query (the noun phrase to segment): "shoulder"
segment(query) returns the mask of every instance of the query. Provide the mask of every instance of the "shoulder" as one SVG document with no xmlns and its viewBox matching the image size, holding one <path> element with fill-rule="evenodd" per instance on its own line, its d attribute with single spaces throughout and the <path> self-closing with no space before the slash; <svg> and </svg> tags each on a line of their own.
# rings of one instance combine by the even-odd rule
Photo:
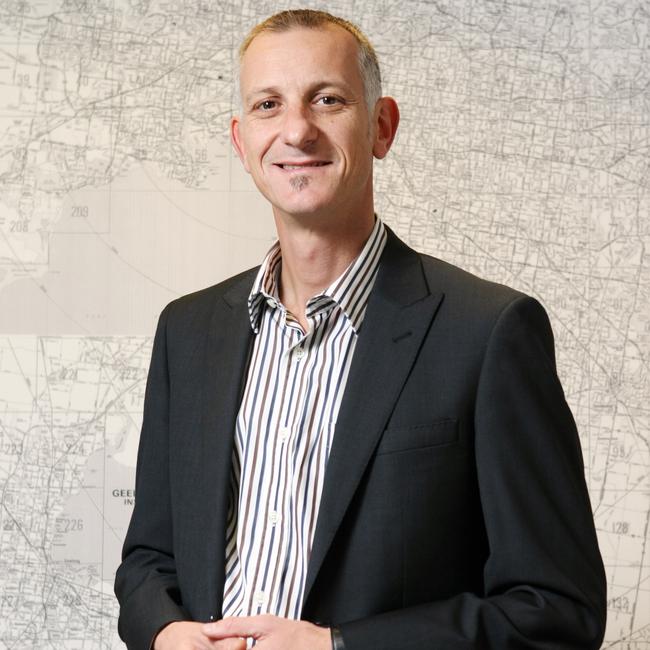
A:
<svg viewBox="0 0 650 650">
<path fill-rule="evenodd" d="M 440 306 L 436 320 L 443 320 L 453 327 L 460 325 L 469 332 L 487 334 L 503 314 L 510 312 L 510 305 L 516 309 L 521 305 L 532 305 L 533 310 L 544 313 L 544 309 L 537 300 L 518 290 L 500 283 L 484 279 L 455 265 L 427 254 L 417 252 L 400 239 L 391 229 L 387 227 L 388 239 L 381 260 L 376 286 L 378 292 L 405 304 L 429 295 L 440 296 Z"/>
<path fill-rule="evenodd" d="M 499 312 L 511 303 L 530 298 L 527 294 L 503 284 L 482 278 L 470 272 L 452 264 L 425 254 L 417 253 L 421 261 L 424 275 L 431 290 L 444 292 L 446 302 L 450 301 L 459 308 L 466 308 L 473 314 L 477 316 L 481 314 L 492 314 Z"/>
<path fill-rule="evenodd" d="M 227 309 L 246 302 L 259 267 L 255 267 L 208 287 L 182 296 L 168 303 L 161 313 L 161 320 L 166 322 L 167 326 L 176 329 L 203 325 L 221 310 Z"/>
<path fill-rule="evenodd" d="M 501 333 L 507 338 L 512 338 L 518 332 L 529 338 L 535 331 L 552 346 L 553 338 L 551 326 L 545 309 L 537 299 L 521 291 L 497 282 L 486 280 L 456 266 L 427 255 L 420 255 L 424 274 L 432 290 L 443 292 L 443 298 L 440 311 L 443 320 L 453 328 L 461 327 L 467 338 L 467 344 L 473 341 L 486 343 Z"/>
<path fill-rule="evenodd" d="M 432 294 L 442 294 L 446 309 L 450 308 L 457 316 L 466 315 L 476 319 L 484 316 L 488 318 L 493 317 L 511 303 L 529 297 L 520 291 L 500 283 L 484 279 L 455 265 L 432 256 L 413 250 L 389 229 L 389 236 L 383 260 L 389 275 L 400 275 L 402 283 L 406 282 L 419 284 L 422 277 L 428 292 Z"/>
<path fill-rule="evenodd" d="M 547 316 L 544 309 L 537 300 L 518 290 L 497 282 L 484 279 L 452 264 L 412 249 L 389 230 L 389 238 L 382 259 L 376 285 L 377 293 L 405 306 L 428 297 L 434 297 L 438 306 L 434 320 L 433 330 L 440 341 L 446 341 L 457 349 L 484 349 L 492 335 L 502 329 L 518 328 L 528 324 L 548 330 Z"/>
<path fill-rule="evenodd" d="M 388 227 L 388 241 L 382 257 L 382 265 L 384 269 L 384 278 L 389 285 L 404 287 L 408 284 L 420 284 L 422 277 L 429 293 L 443 293 L 445 301 L 452 300 L 459 306 L 466 305 L 473 313 L 498 310 L 514 300 L 525 297 L 524 293 L 500 283 L 484 279 L 455 265 L 411 248 Z"/>
<path fill-rule="evenodd" d="M 529 364 L 543 365 L 555 372 L 555 345 L 552 327 L 546 310 L 536 298 L 506 285 L 484 279 L 454 265 L 424 254 L 417 253 L 422 265 L 423 274 L 432 293 L 438 293 L 442 295 L 434 327 L 437 341 L 460 354 L 469 355 L 474 351 L 481 363 L 487 358 L 496 360 L 498 367 L 508 359 L 527 359 Z"/>
</svg>

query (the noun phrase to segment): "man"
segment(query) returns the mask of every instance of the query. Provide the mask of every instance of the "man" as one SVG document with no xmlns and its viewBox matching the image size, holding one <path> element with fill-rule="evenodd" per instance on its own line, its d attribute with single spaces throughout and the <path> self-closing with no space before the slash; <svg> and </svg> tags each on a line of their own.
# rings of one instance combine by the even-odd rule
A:
<svg viewBox="0 0 650 650">
<path fill-rule="evenodd" d="M 535 300 L 410 250 L 373 215 L 373 159 L 388 154 L 400 119 L 395 100 L 381 96 L 378 65 L 371 45 L 353 25 L 324 13 L 304 10 L 277 14 L 254 29 L 240 51 L 241 116 L 232 119 L 232 141 L 240 159 L 272 206 L 279 240 L 261 267 L 169 304 L 160 317 L 149 376 L 137 470 L 137 500 L 115 584 L 121 605 L 120 634 L 130 648 L 240 650 L 253 644 L 262 650 L 549 649 L 598 648 L 604 632 L 605 585 L 585 484 L 578 438 L 555 371 L 552 334 L 544 311 Z"/>
</svg>

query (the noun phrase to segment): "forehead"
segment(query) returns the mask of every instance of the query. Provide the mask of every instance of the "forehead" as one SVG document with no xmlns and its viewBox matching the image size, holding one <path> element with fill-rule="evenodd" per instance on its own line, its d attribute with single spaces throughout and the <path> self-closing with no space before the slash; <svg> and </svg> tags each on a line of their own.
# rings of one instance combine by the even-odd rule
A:
<svg viewBox="0 0 650 650">
<path fill-rule="evenodd" d="M 319 28 L 308 28 L 298 27 L 279 32 L 263 32 L 253 39 L 241 60 L 240 69 L 241 87 L 261 84 L 274 85 L 286 81 L 301 79 L 312 81 L 339 75 L 348 84 L 362 83 L 358 63 L 358 46 L 356 40 L 347 30 L 335 25 L 327 25 Z"/>
</svg>

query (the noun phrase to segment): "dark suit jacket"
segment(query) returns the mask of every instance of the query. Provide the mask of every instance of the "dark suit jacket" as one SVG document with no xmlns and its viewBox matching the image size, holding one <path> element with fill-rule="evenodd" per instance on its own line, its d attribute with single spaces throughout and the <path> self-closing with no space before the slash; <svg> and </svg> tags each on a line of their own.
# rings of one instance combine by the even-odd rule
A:
<svg viewBox="0 0 650 650">
<path fill-rule="evenodd" d="M 348 650 L 542 649 L 599 648 L 605 617 L 605 581 L 585 484 L 578 435 L 556 374 L 552 333 L 544 310 L 536 301 L 508 288 L 479 279 L 439 260 L 417 254 L 390 233 L 359 337 L 333 441 L 311 555 L 302 614 L 305 620 L 340 626 Z M 158 629 L 171 620 L 220 618 L 224 578 L 225 534 L 234 427 L 252 338 L 246 301 L 256 270 L 172 302 L 163 310 L 156 335 L 146 394 L 136 482 L 136 503 L 115 584 L 121 608 L 118 630 L 130 649 L 145 650 Z"/>
</svg>

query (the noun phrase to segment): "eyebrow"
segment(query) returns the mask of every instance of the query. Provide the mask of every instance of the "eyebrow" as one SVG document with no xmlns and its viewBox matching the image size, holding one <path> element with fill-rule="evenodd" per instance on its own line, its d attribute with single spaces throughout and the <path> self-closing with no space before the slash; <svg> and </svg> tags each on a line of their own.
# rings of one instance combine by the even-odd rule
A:
<svg viewBox="0 0 650 650">
<path fill-rule="evenodd" d="M 261 95 L 275 95 L 279 94 L 277 88 L 273 87 L 265 87 L 263 88 L 255 89 L 245 96 L 244 100 L 248 103 L 255 97 Z"/>
</svg>

